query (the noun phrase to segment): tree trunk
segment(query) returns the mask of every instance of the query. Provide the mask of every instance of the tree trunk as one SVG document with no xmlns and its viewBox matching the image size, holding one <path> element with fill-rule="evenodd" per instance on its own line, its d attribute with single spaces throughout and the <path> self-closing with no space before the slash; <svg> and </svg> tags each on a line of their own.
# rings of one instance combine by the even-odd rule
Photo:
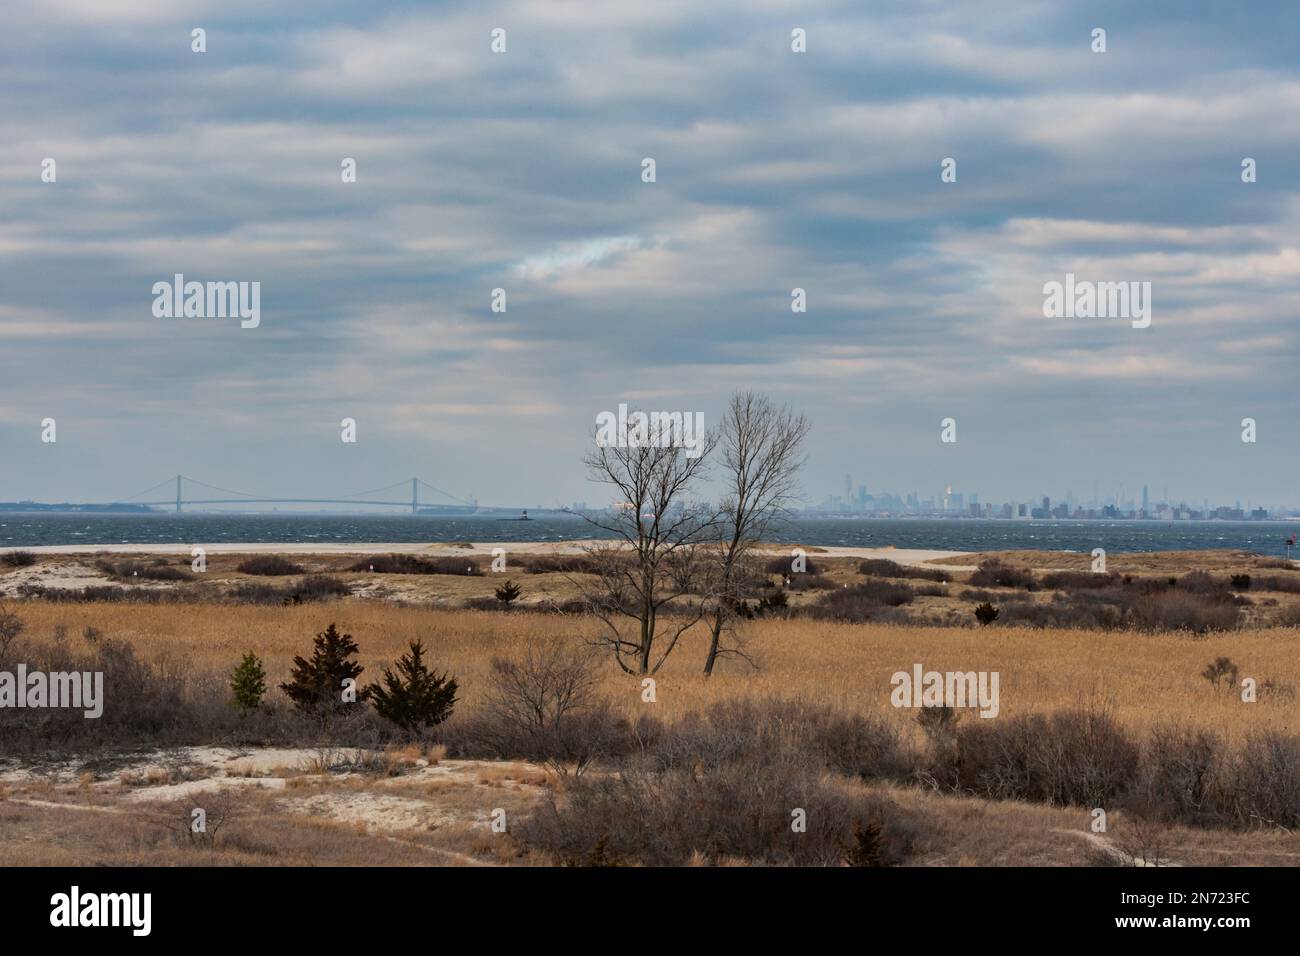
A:
<svg viewBox="0 0 1300 956">
<path fill-rule="evenodd" d="M 710 645 L 704 668 L 704 674 L 705 678 L 710 677 L 718 655 L 720 641 L 720 635 L 723 623 L 721 615 L 715 615 L 710 625 Z"/>
</svg>

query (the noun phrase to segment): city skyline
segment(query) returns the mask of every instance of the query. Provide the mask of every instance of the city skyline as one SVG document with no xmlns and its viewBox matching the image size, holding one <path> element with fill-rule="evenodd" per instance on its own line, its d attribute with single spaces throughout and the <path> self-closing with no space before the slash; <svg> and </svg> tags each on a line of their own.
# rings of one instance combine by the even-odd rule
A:
<svg viewBox="0 0 1300 956">
<path fill-rule="evenodd" d="M 982 499 L 979 491 L 970 489 L 956 490 L 950 485 L 937 492 L 926 493 L 915 490 L 901 493 L 882 488 L 873 494 L 865 484 L 855 483 L 851 472 L 845 475 L 845 495 L 829 494 L 806 510 L 842 513 L 933 513 L 973 517 L 1110 517 L 1116 515 L 1171 520 L 1196 518 L 1234 520 L 1293 514 L 1297 509 L 1290 503 L 1262 504 L 1238 497 L 1228 502 L 1212 503 L 1209 497 L 1198 498 L 1171 496 L 1166 486 L 1152 497 L 1149 484 L 1144 484 L 1131 496 L 1123 489 L 1103 498 L 1095 491 L 1086 497 L 1069 489 L 1062 495 L 1031 495 L 1027 497 L 1006 497 L 994 494 Z M 1084 516 L 1080 511 L 1095 512 Z M 1235 516 L 1224 512 L 1239 512 Z"/>
</svg>

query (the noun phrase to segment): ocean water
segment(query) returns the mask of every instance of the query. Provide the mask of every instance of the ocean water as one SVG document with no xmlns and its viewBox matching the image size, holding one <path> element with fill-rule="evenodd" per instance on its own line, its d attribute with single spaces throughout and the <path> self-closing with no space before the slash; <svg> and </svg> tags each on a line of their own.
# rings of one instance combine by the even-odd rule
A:
<svg viewBox="0 0 1300 956">
<path fill-rule="evenodd" d="M 559 541 L 603 536 L 576 516 L 546 515 L 527 521 L 495 516 L 216 514 L 172 514 L 148 515 L 0 514 L 0 548 L 66 545 L 132 544 L 315 543 Z M 1201 522 L 1032 520 L 798 518 L 770 538 L 816 546 L 888 547 L 964 551 L 1033 549 L 1089 552 L 1098 546 L 1110 552 L 1232 548 L 1279 556 L 1286 554 L 1285 539 L 1300 530 L 1300 521 Z"/>
</svg>

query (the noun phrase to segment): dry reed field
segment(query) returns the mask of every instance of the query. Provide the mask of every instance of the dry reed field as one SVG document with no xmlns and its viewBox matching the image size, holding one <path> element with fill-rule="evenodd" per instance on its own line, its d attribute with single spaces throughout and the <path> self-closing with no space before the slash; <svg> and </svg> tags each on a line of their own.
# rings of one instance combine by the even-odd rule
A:
<svg viewBox="0 0 1300 956">
<path fill-rule="evenodd" d="M 726 656 L 707 678 L 705 625 L 691 627 L 652 679 L 622 671 L 598 641 L 604 626 L 579 601 L 587 574 L 560 572 L 542 559 L 512 576 L 525 590 L 514 607 L 490 596 L 506 576 L 364 558 L 297 555 L 291 569 L 253 571 L 242 556 L 220 556 L 201 579 L 173 575 L 184 559 L 151 557 L 140 563 L 46 556 L 9 576 L 89 589 L 68 600 L 49 590 L 3 602 L 23 625 L 8 659 L 58 661 L 81 655 L 115 668 L 114 720 L 90 727 L 64 723 L 57 741 L 32 724 L 0 751 L 0 863 L 167 864 L 702 865 L 1212 865 L 1300 863 L 1300 730 L 1296 693 L 1300 683 L 1300 593 L 1287 566 L 1227 551 L 1206 558 L 1213 578 L 1181 556 L 1135 556 L 1110 578 L 1050 573 L 1084 571 L 1077 555 L 970 556 L 943 567 L 819 555 L 804 581 L 782 574 L 783 555 L 766 560 L 767 585 L 789 600 L 733 622 L 747 659 Z M 331 624 L 356 642 L 361 686 L 372 684 L 419 640 L 429 669 L 455 677 L 457 700 L 449 720 L 418 732 L 384 723 L 369 704 L 326 724 L 298 709 L 279 685 Z M 983 719 L 976 706 L 950 713 L 893 706 L 894 673 L 997 673 L 997 719 Z M 526 727 L 535 697 L 501 698 L 503 673 L 532 674 L 513 690 L 529 695 L 566 687 L 564 654 L 585 650 L 583 706 L 553 725 Z M 1122 617 L 1096 627 L 1084 624 L 1097 594 L 1172 601 L 1169 620 Z M 265 665 L 265 702 L 250 712 L 234 707 L 232 669 L 250 653 Z M 229 810 L 219 839 L 187 839 L 175 822 L 195 804 Z M 789 841 L 791 806 L 812 806 L 816 837 Z M 975 608 L 987 600 L 1013 619 L 979 627 Z M 1090 831 L 1089 807 L 1111 814 L 1105 835 Z M 510 814 L 509 832 L 489 828 L 496 811 Z M 1204 610 L 1235 611 L 1226 630 Z M 557 670 L 526 671 L 537 653 Z M 1241 699 L 1246 677 L 1258 687 L 1257 701 Z M 1175 630 L 1182 601 L 1197 611 Z M 311 579 L 337 586 L 298 593 Z M 1216 660 L 1231 678 L 1205 676 Z M 240 590 L 271 583 L 271 597 Z"/>
<path fill-rule="evenodd" d="M 740 632 L 759 669 L 729 659 L 710 680 L 701 676 L 704 649 L 701 629 L 688 632 L 656 678 L 656 703 L 643 703 L 640 678 L 622 673 L 610 659 L 600 670 L 602 688 L 630 717 L 647 710 L 668 722 L 720 700 L 735 697 L 783 697 L 823 703 L 844 711 L 910 718 L 912 713 L 890 707 L 890 675 L 918 664 L 936 671 L 999 671 L 1002 716 L 1090 705 L 1104 706 L 1123 724 L 1140 731 L 1164 722 L 1206 728 L 1231 737 L 1254 729 L 1300 730 L 1300 709 L 1293 694 L 1300 681 L 1300 628 L 1231 631 L 1209 636 L 1004 627 L 950 628 L 841 623 L 793 618 L 745 622 Z M 416 639 L 423 639 L 433 666 L 457 676 L 464 708 L 472 709 L 483 693 L 492 657 L 517 658 L 533 640 L 560 637 L 579 643 L 596 635 L 597 622 L 585 616 L 418 608 L 347 599 L 330 603 L 283 607 L 182 604 L 169 605 L 24 603 L 21 608 L 30 642 L 47 642 L 61 625 L 74 639 L 90 626 L 113 638 L 129 641 L 143 659 L 225 675 L 248 650 L 264 658 L 269 688 L 287 677 L 293 655 L 308 653 L 313 636 L 332 623 L 355 638 L 368 681 Z M 1246 704 L 1235 691 L 1214 690 L 1201 673 L 1211 661 L 1226 655 L 1248 676 L 1277 688 Z"/>
</svg>

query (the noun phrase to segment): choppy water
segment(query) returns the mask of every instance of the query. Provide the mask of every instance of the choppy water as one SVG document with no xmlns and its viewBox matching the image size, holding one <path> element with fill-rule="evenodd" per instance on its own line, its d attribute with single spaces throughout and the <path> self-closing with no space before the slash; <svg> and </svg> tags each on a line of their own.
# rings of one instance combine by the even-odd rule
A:
<svg viewBox="0 0 1300 956">
<path fill-rule="evenodd" d="M 601 536 L 579 517 L 542 515 L 526 521 L 488 516 L 341 515 L 272 515 L 162 514 L 154 515 L 0 514 L 0 548 L 44 545 L 277 543 L 314 543 L 556 541 Z M 1285 538 L 1300 530 L 1300 521 L 1209 522 L 905 519 L 844 519 L 806 518 L 793 521 L 775 539 L 818 546 L 895 547 L 963 551 L 1026 549 L 1089 551 L 1098 546 L 1110 552 L 1232 548 L 1283 556 Z"/>
</svg>

